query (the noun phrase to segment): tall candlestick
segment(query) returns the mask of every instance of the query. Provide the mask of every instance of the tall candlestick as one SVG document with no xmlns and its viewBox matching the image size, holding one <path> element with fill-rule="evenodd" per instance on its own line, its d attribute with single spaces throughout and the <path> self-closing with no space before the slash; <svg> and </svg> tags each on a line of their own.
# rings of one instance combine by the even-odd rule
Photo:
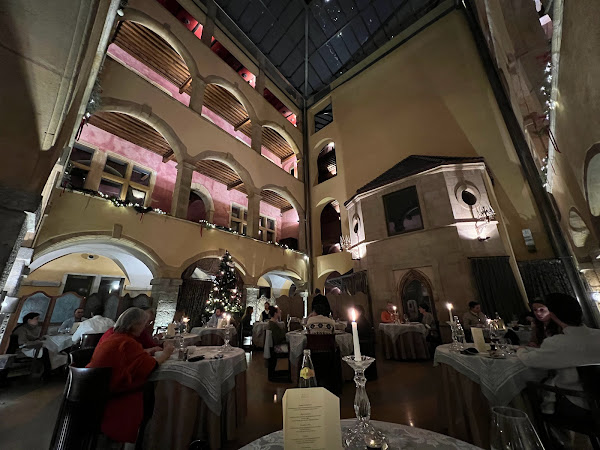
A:
<svg viewBox="0 0 600 450">
<path fill-rule="evenodd" d="M 447 303 L 446 306 L 448 308 L 450 321 L 452 323 L 454 322 L 452 314 L 452 310 L 453 306 L 451 303 Z"/>
<path fill-rule="evenodd" d="M 360 345 L 357 327 L 356 318 L 356 313 L 355 309 L 351 309 L 352 319 L 352 325 L 351 323 L 352 329 L 353 338 L 354 352 L 354 356 L 356 361 L 358 361 L 362 360 L 360 349 Z"/>
</svg>

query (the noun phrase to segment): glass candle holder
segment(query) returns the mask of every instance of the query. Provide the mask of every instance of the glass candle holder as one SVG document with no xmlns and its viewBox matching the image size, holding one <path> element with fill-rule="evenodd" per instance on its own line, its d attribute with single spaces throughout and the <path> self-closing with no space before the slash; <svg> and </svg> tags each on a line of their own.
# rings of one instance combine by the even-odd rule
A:
<svg viewBox="0 0 600 450">
<path fill-rule="evenodd" d="M 346 356 L 342 359 L 354 370 L 355 374 L 354 379 L 356 387 L 356 391 L 354 401 L 354 408 L 357 420 L 354 425 L 347 430 L 343 436 L 344 449 L 378 449 L 387 450 L 389 446 L 387 439 L 382 433 L 373 427 L 370 423 L 371 406 L 365 389 L 366 379 L 364 372 L 376 359 L 366 356 L 362 356 L 360 360 L 355 360 L 355 356 Z"/>
<path fill-rule="evenodd" d="M 224 343 L 221 347 L 222 351 L 231 351 L 234 349 L 233 348 L 230 344 L 230 331 L 231 325 L 227 325 L 224 329 Z"/>
</svg>

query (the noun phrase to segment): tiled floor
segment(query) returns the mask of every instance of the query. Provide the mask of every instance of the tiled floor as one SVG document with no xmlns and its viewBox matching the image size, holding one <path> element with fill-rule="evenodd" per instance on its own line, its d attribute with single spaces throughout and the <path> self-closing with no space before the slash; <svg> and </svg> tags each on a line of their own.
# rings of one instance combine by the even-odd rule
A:
<svg viewBox="0 0 600 450">
<path fill-rule="evenodd" d="M 439 425 L 437 402 L 439 380 L 431 362 L 409 362 L 387 361 L 380 357 L 377 361 L 379 379 L 367 383 L 367 391 L 371 402 L 373 419 L 410 425 L 442 432 Z M 64 385 L 64 379 L 56 375 L 52 382 L 45 384 L 24 380 L 14 382 L 7 388 L 0 388 L 0 448 L 4 450 L 31 450 L 48 448 Z M 246 422 L 238 431 L 237 440 L 227 443 L 224 449 L 237 449 L 265 434 L 281 429 L 282 425 L 281 399 L 286 389 L 293 385 L 268 382 L 262 352 L 247 353 L 249 363 L 247 372 L 248 412 Z M 353 418 L 354 383 L 348 381 L 344 386 L 341 402 L 341 418 Z"/>
</svg>

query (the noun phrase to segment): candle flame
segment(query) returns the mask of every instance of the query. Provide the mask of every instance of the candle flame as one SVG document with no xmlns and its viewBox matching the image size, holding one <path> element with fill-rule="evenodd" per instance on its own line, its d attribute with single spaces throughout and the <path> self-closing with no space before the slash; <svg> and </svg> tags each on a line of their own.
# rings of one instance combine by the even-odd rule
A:
<svg viewBox="0 0 600 450">
<path fill-rule="evenodd" d="M 447 303 L 446 305 L 447 309 L 451 310 L 452 308 L 453 310 L 453 305 L 451 303 Z"/>
<path fill-rule="evenodd" d="M 356 311 L 355 309 L 351 309 L 352 322 L 356 322 Z"/>
</svg>

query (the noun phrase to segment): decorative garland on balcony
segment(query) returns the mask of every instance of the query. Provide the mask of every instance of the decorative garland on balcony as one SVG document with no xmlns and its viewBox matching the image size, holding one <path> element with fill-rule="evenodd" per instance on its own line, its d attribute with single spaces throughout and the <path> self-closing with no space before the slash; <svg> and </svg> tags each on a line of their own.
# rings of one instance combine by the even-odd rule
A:
<svg viewBox="0 0 600 450">
<path fill-rule="evenodd" d="M 119 207 L 130 207 L 134 209 L 137 213 L 144 214 L 151 212 L 158 213 L 156 214 L 166 215 L 167 213 L 163 211 L 158 208 L 146 207 L 137 203 L 130 202 L 122 200 L 114 196 L 107 195 L 100 192 L 88 189 L 80 188 L 75 188 L 71 187 L 70 190 L 74 192 L 79 192 L 85 195 L 110 200 L 114 206 Z"/>
<path fill-rule="evenodd" d="M 217 229 L 231 233 L 236 235 L 240 235 L 246 237 L 250 237 L 239 233 L 231 228 L 219 225 L 214 224 L 205 220 L 199 220 L 199 224 L 208 229 Z M 279 247 L 283 249 L 289 249 L 294 251 L 298 250 L 291 249 L 288 245 L 284 244 L 279 244 L 281 243 L 271 241 L 267 241 L 266 243 Z"/>
</svg>

